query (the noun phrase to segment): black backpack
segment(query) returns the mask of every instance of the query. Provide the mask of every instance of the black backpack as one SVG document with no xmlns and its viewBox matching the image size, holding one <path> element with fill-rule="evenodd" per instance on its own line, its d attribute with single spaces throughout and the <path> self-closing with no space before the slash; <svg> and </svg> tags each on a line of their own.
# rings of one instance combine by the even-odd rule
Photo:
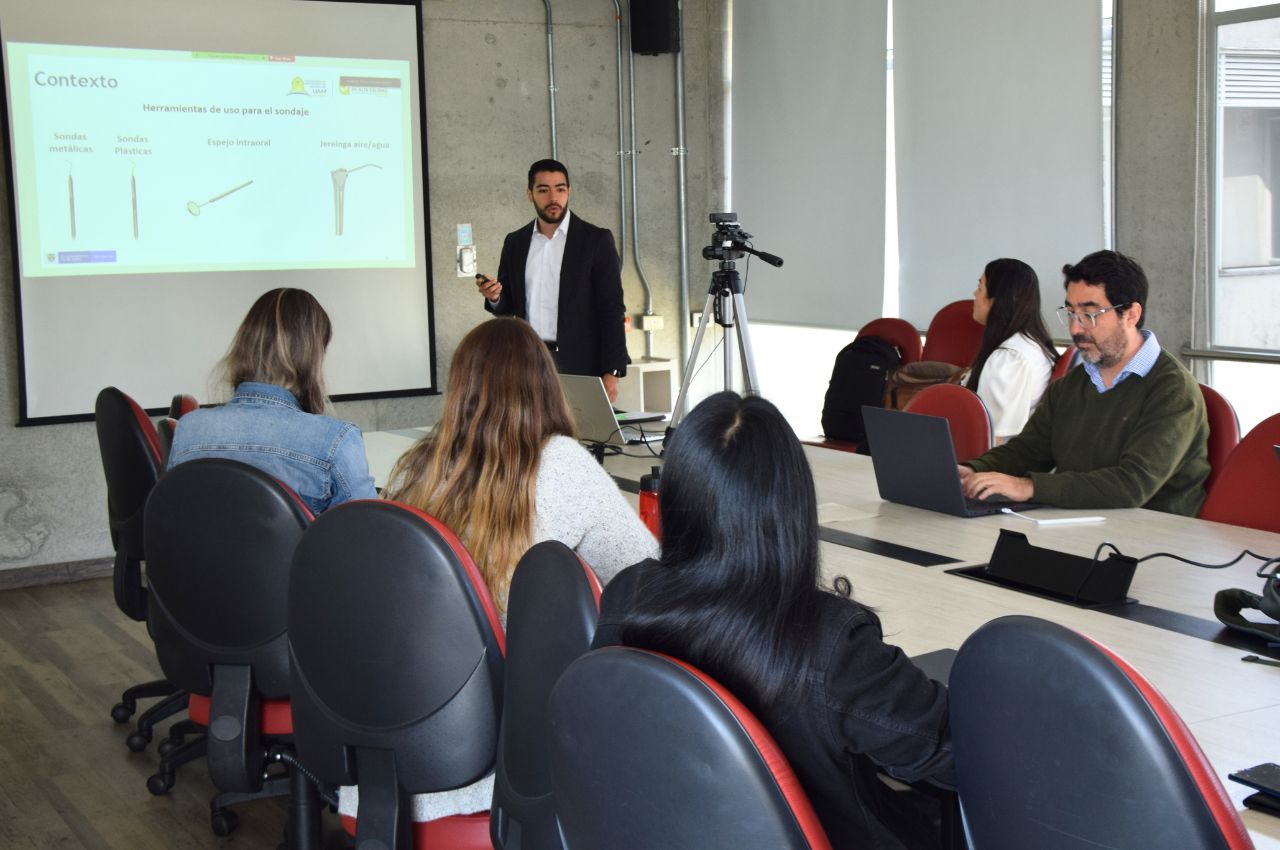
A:
<svg viewBox="0 0 1280 850">
<path fill-rule="evenodd" d="M 865 431 L 861 409 L 863 405 L 883 406 L 889 375 L 900 365 L 900 356 L 896 347 L 881 337 L 859 337 L 840 351 L 836 358 L 824 403 L 822 422 L 824 435 L 829 438 L 853 441 L 865 440 Z"/>
</svg>

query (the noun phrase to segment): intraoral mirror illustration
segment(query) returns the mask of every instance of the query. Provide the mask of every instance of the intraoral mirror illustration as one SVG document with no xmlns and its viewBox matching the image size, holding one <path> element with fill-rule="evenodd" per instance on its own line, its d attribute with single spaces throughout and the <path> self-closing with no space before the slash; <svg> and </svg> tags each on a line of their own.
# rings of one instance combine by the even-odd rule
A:
<svg viewBox="0 0 1280 850">
<path fill-rule="evenodd" d="M 201 213 L 202 207 L 213 203 L 231 194 L 247 187 L 255 181 L 251 179 L 247 181 L 210 198 L 206 202 L 200 203 L 193 201 L 189 201 L 187 205 L 188 212 L 192 215 L 198 217 Z"/>
</svg>

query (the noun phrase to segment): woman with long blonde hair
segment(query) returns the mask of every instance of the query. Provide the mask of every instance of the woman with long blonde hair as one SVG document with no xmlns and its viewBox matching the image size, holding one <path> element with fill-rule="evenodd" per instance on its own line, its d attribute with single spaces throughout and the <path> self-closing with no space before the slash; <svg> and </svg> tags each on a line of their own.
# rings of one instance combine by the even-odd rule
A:
<svg viewBox="0 0 1280 850">
<path fill-rule="evenodd" d="M 441 418 L 432 432 L 396 461 L 383 496 L 414 506 L 438 518 L 459 536 L 481 571 L 493 598 L 505 620 L 507 594 L 516 562 L 533 543 L 555 538 L 576 550 L 605 585 L 626 566 L 658 555 L 658 544 L 601 466 L 572 438 L 573 422 L 547 347 L 523 319 L 504 317 L 487 321 L 466 334 L 454 353 Z M 491 775 L 469 786 L 444 792 L 413 795 L 413 820 L 418 823 L 490 808 L 494 781 Z M 342 787 L 339 796 L 339 814 L 357 816 L 359 795 L 354 787 Z"/>
<path fill-rule="evenodd" d="M 500 610 L 505 611 L 507 593 L 515 563 L 533 543 L 556 538 L 587 560 L 604 584 L 626 566 L 657 553 L 657 544 L 604 469 L 572 438 L 573 423 L 547 347 L 525 321 L 513 318 L 496 318 L 475 327 L 460 343 L 453 357 L 442 415 L 433 432 L 398 460 L 390 476 L 385 497 L 413 505 L 439 518 L 459 536 L 478 565 Z"/>
</svg>

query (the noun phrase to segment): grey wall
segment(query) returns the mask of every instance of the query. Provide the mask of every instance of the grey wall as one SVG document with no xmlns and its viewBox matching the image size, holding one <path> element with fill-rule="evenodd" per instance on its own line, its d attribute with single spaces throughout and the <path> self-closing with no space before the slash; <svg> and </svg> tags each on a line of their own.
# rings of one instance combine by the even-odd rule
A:
<svg viewBox="0 0 1280 850">
<path fill-rule="evenodd" d="M 443 388 L 453 351 L 463 334 L 486 317 L 471 280 L 454 276 L 455 224 L 472 223 L 482 270 L 495 274 L 503 235 L 533 218 L 523 194 L 528 163 L 550 154 L 544 5 L 534 0 L 424 0 L 428 157 L 438 381 Z M 15 428 L 19 403 L 16 328 L 12 292 L 12 247 L 6 237 L 0 244 L 0 358 L 0 570 L 109 557 L 104 488 L 92 423 Z M 614 11 L 612 0 L 554 0 L 558 152 L 573 174 L 573 212 L 618 233 L 617 118 Z M 640 174 L 641 242 L 646 277 L 655 290 L 655 311 L 666 318 L 666 329 L 655 334 L 655 355 L 677 358 L 678 236 L 676 192 L 674 58 L 636 56 L 636 104 Z M 696 292 L 705 276 L 697 250 L 704 242 L 706 213 L 717 208 L 721 153 L 722 4 L 717 0 L 685 0 L 686 135 L 692 280 Z M 367 431 L 420 425 L 438 417 L 440 397 L 343 403 L 334 411 Z M 623 282 L 630 313 L 643 307 L 640 285 L 629 259 Z M 644 351 L 641 333 L 628 335 L 633 359 Z M 0 233 L 9 234 L 8 204 L 0 204 Z M 128 376 L 120 376 L 119 385 L 128 392 Z"/>
<path fill-rule="evenodd" d="M 1192 340 L 1193 271 L 1196 260 L 1196 116 L 1198 3 L 1194 0 L 1118 0 L 1116 5 L 1115 198 L 1115 247 L 1142 263 L 1151 286 L 1146 326 L 1155 331 L 1163 347 L 1175 354 Z"/>
<path fill-rule="evenodd" d="M 503 235 L 531 217 L 522 192 L 528 162 L 549 153 L 544 5 L 533 0 L 425 0 L 429 181 L 439 380 L 443 387 L 453 350 L 464 332 L 485 318 L 470 281 L 454 277 L 455 224 L 473 223 L 482 269 L 494 274 Z M 1116 246 L 1143 262 L 1153 285 L 1149 321 L 1168 350 L 1176 351 L 1191 340 L 1192 272 L 1195 256 L 1195 120 L 1197 3 L 1193 0 L 1118 0 L 1115 212 Z M 0 425 L 0 570 L 109 556 L 104 493 L 92 424 L 23 428 Z M 618 232 L 617 117 L 612 0 L 554 0 L 559 155 L 573 171 L 575 213 Z M 636 57 L 642 251 L 657 310 L 668 320 L 654 342 L 658 356 L 677 357 L 677 253 L 675 133 L 674 68 L 672 57 Z M 685 1 L 690 271 L 694 300 L 699 303 L 708 271 L 697 252 L 706 239 L 705 213 L 718 208 L 721 174 L 722 0 Z M 369 430 L 403 427 L 435 419 L 440 398 L 345 403 L 335 412 Z M 13 299 L 0 295 L 0 421 L 14 423 L 19 408 Z M 642 305 L 641 289 L 629 258 L 624 278 L 628 307 L 634 314 Z M 0 242 L 0 286 L 12 292 L 11 246 Z M 9 233 L 8 206 L 0 204 L 0 232 Z M 633 358 L 643 351 L 640 333 L 629 335 Z"/>
</svg>

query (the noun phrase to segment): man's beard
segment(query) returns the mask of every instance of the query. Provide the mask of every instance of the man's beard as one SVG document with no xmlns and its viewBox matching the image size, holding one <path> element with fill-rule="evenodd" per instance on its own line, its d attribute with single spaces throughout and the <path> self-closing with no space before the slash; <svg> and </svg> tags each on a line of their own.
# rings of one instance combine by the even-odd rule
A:
<svg viewBox="0 0 1280 850">
<path fill-rule="evenodd" d="M 562 221 L 567 208 L 565 207 L 560 207 L 558 213 L 553 216 L 547 213 L 545 209 L 535 207 L 537 215 L 543 222 L 550 224 L 558 224 Z"/>
<path fill-rule="evenodd" d="M 1101 368 L 1110 368 L 1121 363 L 1125 350 L 1124 339 L 1123 335 L 1118 334 L 1111 339 L 1100 342 L 1094 337 L 1080 334 L 1075 334 L 1072 338 L 1084 361 Z M 1081 347 L 1082 342 L 1092 342 L 1091 348 L 1087 349 Z"/>
</svg>

